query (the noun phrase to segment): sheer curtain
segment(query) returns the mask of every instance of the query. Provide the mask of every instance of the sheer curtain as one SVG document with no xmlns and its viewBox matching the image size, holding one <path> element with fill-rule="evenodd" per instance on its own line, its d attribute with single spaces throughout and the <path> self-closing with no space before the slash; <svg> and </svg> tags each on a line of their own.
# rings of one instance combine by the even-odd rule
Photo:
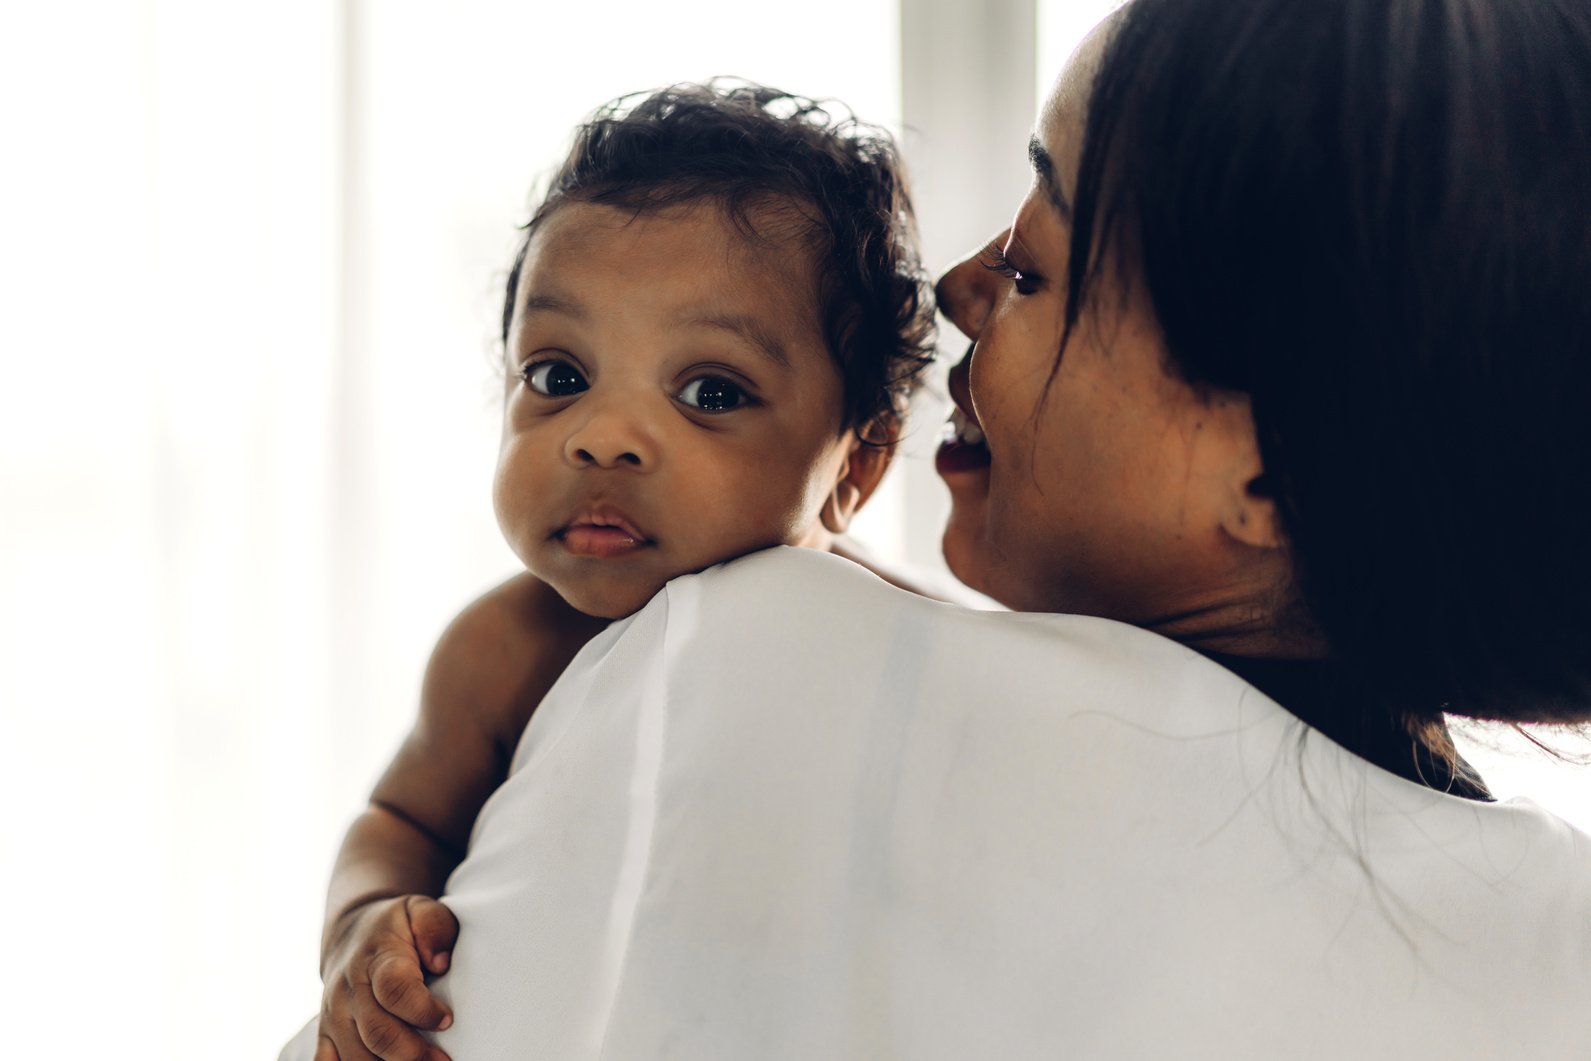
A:
<svg viewBox="0 0 1591 1061">
<path fill-rule="evenodd" d="M 101 2 L 10 11 L 0 47 L 9 159 L 4 178 L 5 386 L 0 387 L 0 728 L 15 972 L 26 1002 L 7 1046 L 14 1054 L 170 1058 L 269 1056 L 317 1001 L 316 950 L 323 884 L 338 837 L 410 720 L 424 659 L 441 626 L 466 600 L 516 569 L 490 516 L 489 486 L 498 425 L 494 335 L 502 280 L 534 179 L 557 161 L 577 120 L 612 95 L 674 81 L 732 73 L 848 101 L 865 117 L 900 126 L 899 10 L 894 0 L 820 0 L 785 9 L 722 1 L 550 5 L 474 0 L 447 6 L 301 0 L 265 5 L 169 0 Z"/>
<path fill-rule="evenodd" d="M 0 387 L 0 728 L 13 976 L 25 998 L 7 1041 L 14 1055 L 198 1058 L 267 1056 L 315 1006 L 318 923 L 325 877 L 339 836 L 412 716 L 420 672 L 439 628 L 468 599 L 514 570 L 488 507 L 499 401 L 492 363 L 501 284 L 533 179 L 557 161 L 571 126 L 600 101 L 633 89 L 728 72 L 850 102 L 861 115 L 900 129 L 913 163 L 930 264 L 941 266 L 1000 227 L 1025 186 L 1026 100 L 1108 3 L 1016 0 L 814 0 L 782 8 L 719 0 L 558 5 L 473 0 L 447 5 L 289 0 L 273 4 L 103 1 L 18 8 L 0 39 L 8 160 L 3 177 L 4 385 Z M 929 397 L 902 468 L 870 510 L 863 531 L 882 553 L 932 565 L 944 501 L 925 457 L 944 407 Z"/>
<path fill-rule="evenodd" d="M 336 484 L 340 42 L 336 10 L 315 2 L 257 5 L 157 2 L 37 5 L 9 12 L 0 69 L 7 109 L 5 355 L 1 408 L 0 691 L 9 908 L 25 1001 L 8 1048 L 20 1056 L 211 1057 L 264 1053 L 275 990 L 302 980 L 305 948 L 283 949 L 315 917 L 312 879 L 325 859 L 332 602 L 337 595 L 327 543 Z"/>
</svg>

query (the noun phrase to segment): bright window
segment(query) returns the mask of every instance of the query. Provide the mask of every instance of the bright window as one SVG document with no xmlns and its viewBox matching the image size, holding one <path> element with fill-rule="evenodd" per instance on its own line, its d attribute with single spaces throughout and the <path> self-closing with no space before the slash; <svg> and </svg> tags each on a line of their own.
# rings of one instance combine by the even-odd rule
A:
<svg viewBox="0 0 1591 1061">
<path fill-rule="evenodd" d="M 489 499 L 499 400 L 492 373 L 502 283 L 533 182 L 560 158 L 572 125 L 616 93 L 729 73 L 851 103 L 859 114 L 903 133 L 930 266 L 941 268 L 1003 226 L 1029 180 L 1023 151 L 1036 95 L 1108 3 L 1050 0 L 848 0 L 812 0 L 786 8 L 728 0 L 562 4 L 469 0 L 444 6 L 353 0 L 244 5 L 184 0 L 27 6 L 0 40 L 0 89 L 11 102 L 5 214 L 5 384 L 0 393 L 0 743 L 15 977 L 36 988 L 7 1042 L 10 1054 L 195 1059 L 272 1056 L 317 1000 L 316 953 L 324 880 L 341 833 L 412 718 L 422 666 L 442 625 L 464 602 L 516 569 L 494 526 Z M 928 396 L 900 467 L 861 525 L 879 552 L 933 567 L 945 500 L 927 459 L 945 405 Z M 1506 759 L 1493 779 L 1591 825 L 1583 778 Z"/>
</svg>

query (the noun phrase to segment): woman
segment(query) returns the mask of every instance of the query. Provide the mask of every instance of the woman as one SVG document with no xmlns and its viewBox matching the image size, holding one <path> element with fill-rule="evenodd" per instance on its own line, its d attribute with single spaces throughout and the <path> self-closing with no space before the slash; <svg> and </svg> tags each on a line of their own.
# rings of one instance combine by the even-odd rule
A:
<svg viewBox="0 0 1591 1061">
<path fill-rule="evenodd" d="M 957 575 L 1017 610 L 1067 615 L 976 615 L 900 594 L 835 558 L 781 549 L 671 584 L 645 611 L 599 635 L 543 706 L 448 889 L 463 930 L 444 992 L 458 1020 L 436 1040 L 454 1056 L 644 1057 L 1585 1058 L 1591 1044 L 1591 841 L 1526 803 L 1495 804 L 1447 742 L 1442 711 L 1535 722 L 1591 717 L 1591 561 L 1573 531 L 1591 456 L 1591 423 L 1576 401 L 1591 391 L 1591 235 L 1583 200 L 1591 181 L 1591 15 L 1563 0 L 1136 0 L 1081 47 L 1048 98 L 1029 152 L 1036 178 L 1009 231 L 941 281 L 942 308 L 974 345 L 953 376 L 960 437 L 938 461 L 954 500 L 944 551 Z"/>
</svg>

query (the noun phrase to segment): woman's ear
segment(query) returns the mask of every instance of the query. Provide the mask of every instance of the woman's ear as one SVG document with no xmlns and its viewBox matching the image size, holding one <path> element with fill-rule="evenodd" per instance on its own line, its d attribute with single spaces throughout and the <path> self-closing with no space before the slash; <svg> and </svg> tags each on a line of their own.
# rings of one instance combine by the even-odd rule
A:
<svg viewBox="0 0 1591 1061">
<path fill-rule="evenodd" d="M 878 486 L 893 457 L 898 439 L 898 422 L 891 418 L 888 423 L 880 422 L 859 432 L 853 432 L 847 443 L 847 451 L 834 485 L 824 503 L 819 516 L 823 527 L 832 534 L 845 534 L 852 519 Z"/>
<path fill-rule="evenodd" d="M 1223 494 L 1220 510 L 1221 531 L 1231 540 L 1252 548 L 1272 550 L 1285 547 L 1285 538 L 1280 525 L 1272 478 L 1265 473 L 1249 400 L 1245 397 L 1235 401 L 1229 398 L 1222 403 L 1221 412 L 1226 415 L 1214 417 L 1216 425 L 1221 428 L 1219 472 Z"/>
<path fill-rule="evenodd" d="M 1270 480 L 1259 466 L 1256 455 L 1255 466 L 1238 474 L 1231 486 L 1221 527 L 1228 537 L 1244 545 L 1261 549 L 1278 549 L 1284 546 L 1284 538 Z"/>
<path fill-rule="evenodd" d="M 1223 528 L 1229 536 L 1243 544 L 1258 548 L 1273 549 L 1282 547 L 1283 541 L 1275 501 L 1255 487 L 1263 481 L 1263 476 L 1257 476 L 1244 488 Z"/>
</svg>

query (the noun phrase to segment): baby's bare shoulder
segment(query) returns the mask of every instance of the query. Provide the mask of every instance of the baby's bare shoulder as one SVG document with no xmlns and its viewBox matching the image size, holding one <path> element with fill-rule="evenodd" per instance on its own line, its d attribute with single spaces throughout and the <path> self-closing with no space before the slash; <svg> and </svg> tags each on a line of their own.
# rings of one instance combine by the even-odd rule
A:
<svg viewBox="0 0 1591 1061">
<path fill-rule="evenodd" d="M 418 720 L 373 792 L 372 801 L 401 816 L 449 848 L 461 853 L 480 807 L 506 775 L 512 753 L 534 710 L 581 646 L 606 624 L 575 612 L 543 583 L 523 573 L 504 582 L 470 603 L 448 624 L 432 653 L 425 672 Z"/>
<path fill-rule="evenodd" d="M 511 742 L 516 740 L 535 708 L 580 648 L 607 623 L 576 611 L 543 582 L 524 572 L 498 585 L 467 605 L 453 620 L 440 637 L 427 668 L 423 701 L 472 712 L 483 726 Z"/>
</svg>

